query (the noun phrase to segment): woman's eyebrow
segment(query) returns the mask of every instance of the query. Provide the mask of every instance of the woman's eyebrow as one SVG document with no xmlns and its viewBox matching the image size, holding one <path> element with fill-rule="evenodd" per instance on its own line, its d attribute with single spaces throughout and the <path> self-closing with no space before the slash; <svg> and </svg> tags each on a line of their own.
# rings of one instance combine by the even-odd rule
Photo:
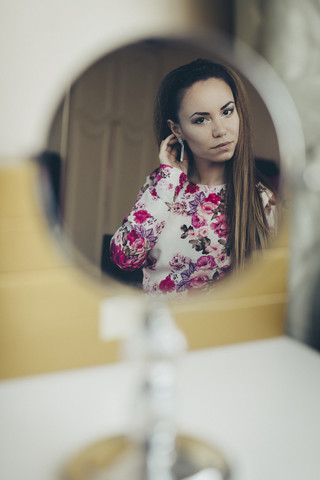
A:
<svg viewBox="0 0 320 480">
<path fill-rule="evenodd" d="M 188 118 L 192 118 L 193 116 L 198 115 L 203 116 L 210 115 L 210 113 L 208 112 L 195 112 Z M 232 104 L 236 104 L 235 103 L 234 101 L 228 101 L 225 105 L 220 108 L 220 110 L 224 110 L 227 107 Z"/>
<path fill-rule="evenodd" d="M 222 105 L 221 110 L 225 109 L 227 107 L 231 104 L 235 104 L 235 102 L 234 101 L 231 101 L 227 102 L 223 107 Z"/>
<path fill-rule="evenodd" d="M 207 116 L 205 115 L 210 115 L 209 112 L 194 112 L 191 116 L 190 114 L 190 118 L 191 118 L 196 115 Z"/>
</svg>

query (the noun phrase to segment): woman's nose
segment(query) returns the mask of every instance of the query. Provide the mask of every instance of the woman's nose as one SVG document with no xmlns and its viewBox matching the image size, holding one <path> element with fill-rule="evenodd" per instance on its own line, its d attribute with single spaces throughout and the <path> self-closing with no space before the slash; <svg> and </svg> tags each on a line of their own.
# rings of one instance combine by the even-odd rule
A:
<svg viewBox="0 0 320 480">
<path fill-rule="evenodd" d="M 223 122 L 221 118 L 217 119 L 215 119 L 212 124 L 212 133 L 213 137 L 221 137 L 225 135 L 226 134 L 226 130 L 224 126 Z"/>
</svg>

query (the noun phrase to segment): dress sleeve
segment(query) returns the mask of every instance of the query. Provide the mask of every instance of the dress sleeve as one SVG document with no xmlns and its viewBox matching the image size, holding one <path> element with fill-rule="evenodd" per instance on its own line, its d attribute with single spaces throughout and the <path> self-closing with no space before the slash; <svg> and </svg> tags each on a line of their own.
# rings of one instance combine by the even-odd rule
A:
<svg viewBox="0 0 320 480">
<path fill-rule="evenodd" d="M 117 266 L 124 270 L 132 271 L 142 267 L 146 264 L 147 258 L 149 253 L 155 245 L 160 234 L 164 227 L 169 214 L 172 203 L 184 184 L 187 180 L 186 176 L 180 169 L 166 165 L 161 165 L 147 178 L 146 182 L 138 194 L 137 200 L 130 213 L 124 220 L 120 228 L 116 231 L 111 240 L 110 247 L 110 258 Z"/>
<path fill-rule="evenodd" d="M 259 182 L 258 188 L 261 197 L 265 215 L 267 221 L 269 226 L 270 232 L 273 236 L 276 234 L 278 223 L 277 204 L 273 192 Z"/>
</svg>

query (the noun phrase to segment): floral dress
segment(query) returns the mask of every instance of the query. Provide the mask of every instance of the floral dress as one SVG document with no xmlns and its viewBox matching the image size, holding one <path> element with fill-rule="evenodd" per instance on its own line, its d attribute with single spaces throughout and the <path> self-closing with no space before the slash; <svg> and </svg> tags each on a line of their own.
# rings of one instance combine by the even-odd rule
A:
<svg viewBox="0 0 320 480">
<path fill-rule="evenodd" d="M 110 246 L 110 259 L 122 269 L 130 271 L 143 268 L 143 289 L 149 293 L 186 293 L 189 289 L 206 287 L 220 279 L 231 269 L 231 259 L 226 247 L 229 232 L 225 212 L 226 185 L 212 186 L 191 184 L 186 175 L 177 168 L 161 164 L 147 179 L 132 210 L 112 238 Z M 259 189 L 270 227 L 274 227 L 274 203 L 271 192 L 260 184 Z"/>
</svg>

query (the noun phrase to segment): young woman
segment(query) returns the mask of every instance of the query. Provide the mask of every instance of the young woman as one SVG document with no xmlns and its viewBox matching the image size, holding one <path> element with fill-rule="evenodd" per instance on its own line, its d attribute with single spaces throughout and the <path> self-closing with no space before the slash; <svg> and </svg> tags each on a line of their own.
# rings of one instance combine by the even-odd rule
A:
<svg viewBox="0 0 320 480">
<path fill-rule="evenodd" d="M 272 192 L 261 183 L 256 172 L 252 148 L 247 97 L 241 81 L 231 69 L 208 60 L 200 59 L 169 72 L 162 82 L 155 102 L 155 128 L 160 147 L 160 166 L 147 179 L 131 212 L 112 238 L 110 252 L 112 261 L 124 270 L 143 269 L 143 289 L 150 293 L 186 292 L 194 288 L 204 288 L 214 283 L 232 270 L 239 270 L 254 250 L 265 247 L 274 233 L 275 221 L 275 202 Z"/>
</svg>

